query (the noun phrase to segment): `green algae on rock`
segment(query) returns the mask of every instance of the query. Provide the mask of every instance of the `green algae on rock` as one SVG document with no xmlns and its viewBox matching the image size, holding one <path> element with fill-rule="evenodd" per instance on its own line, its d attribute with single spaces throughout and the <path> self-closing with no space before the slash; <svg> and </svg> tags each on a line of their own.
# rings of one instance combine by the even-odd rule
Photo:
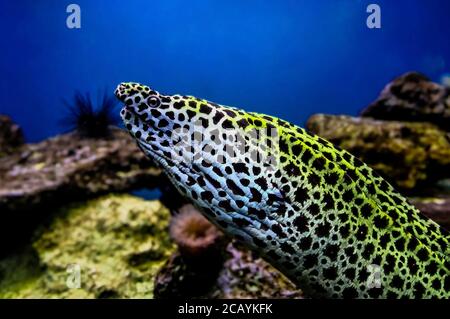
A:
<svg viewBox="0 0 450 319">
<path fill-rule="evenodd" d="M 74 204 L 61 210 L 50 224 L 37 232 L 36 238 L 27 252 L 0 261 L 0 298 L 153 298 L 154 277 L 157 271 L 172 253 L 175 247 L 171 242 L 168 234 L 169 212 L 159 201 L 146 201 L 130 195 L 109 195 L 81 204 Z M 33 253 L 34 259 L 29 261 L 30 249 Z M 80 288 L 76 288 L 78 271 Z M 20 274 L 13 278 L 12 273 Z"/>
<path fill-rule="evenodd" d="M 398 186 L 403 189 L 412 189 L 420 183 L 429 184 L 435 182 L 437 178 L 444 178 L 447 171 L 450 175 L 450 140 L 448 133 L 429 123 L 421 123 L 375 120 L 368 118 L 356 118 L 348 116 L 342 116 L 315 114 L 307 121 L 307 128 L 311 131 L 350 152 L 366 163 Z"/>
</svg>

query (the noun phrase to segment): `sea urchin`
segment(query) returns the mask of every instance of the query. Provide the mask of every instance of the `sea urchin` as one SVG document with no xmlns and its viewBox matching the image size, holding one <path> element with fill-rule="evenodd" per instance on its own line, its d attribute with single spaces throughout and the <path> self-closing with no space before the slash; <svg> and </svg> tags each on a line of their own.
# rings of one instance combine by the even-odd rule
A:
<svg viewBox="0 0 450 319">
<path fill-rule="evenodd" d="M 115 97 L 109 96 L 105 93 L 96 108 L 94 106 L 89 93 L 83 94 L 77 91 L 74 96 L 73 100 L 70 102 L 64 101 L 64 104 L 68 107 L 69 113 L 66 117 L 62 119 L 62 124 L 66 126 L 71 130 L 76 130 L 80 136 L 90 138 L 104 138 L 109 136 L 111 132 L 110 129 L 112 125 L 118 125 L 119 119 L 114 109 L 117 103 Z"/>
</svg>

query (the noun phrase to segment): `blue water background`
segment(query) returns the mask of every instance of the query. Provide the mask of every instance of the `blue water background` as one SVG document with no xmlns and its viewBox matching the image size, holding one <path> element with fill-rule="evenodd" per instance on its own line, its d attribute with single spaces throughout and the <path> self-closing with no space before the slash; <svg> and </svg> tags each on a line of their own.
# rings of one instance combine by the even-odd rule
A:
<svg viewBox="0 0 450 319">
<path fill-rule="evenodd" d="M 0 5 L 0 28 L 2 36 L 2 48 L 0 52 L 0 113 L 6 113 L 22 126 L 28 141 L 34 142 L 59 133 L 64 129 L 58 124 L 65 111 L 62 99 L 70 99 L 76 90 L 95 93 L 106 88 L 112 91 L 120 81 L 142 82 L 164 93 L 171 94 L 178 93 L 194 95 L 220 103 L 278 116 L 301 126 L 312 113 L 355 114 L 375 99 L 384 85 L 394 77 L 411 70 L 421 71 L 436 81 L 450 69 L 450 0 L 385 0 L 359 1 L 355 0 L 265 1 L 220 1 L 142 0 L 114 1 L 74 0 L 70 1 L 52 0 L 1 0 Z M 366 25 L 366 7 L 371 1 L 381 6 L 382 29 L 369 30 Z M 66 24 L 66 7 L 71 1 L 81 6 L 81 29 L 67 29 Z"/>
</svg>

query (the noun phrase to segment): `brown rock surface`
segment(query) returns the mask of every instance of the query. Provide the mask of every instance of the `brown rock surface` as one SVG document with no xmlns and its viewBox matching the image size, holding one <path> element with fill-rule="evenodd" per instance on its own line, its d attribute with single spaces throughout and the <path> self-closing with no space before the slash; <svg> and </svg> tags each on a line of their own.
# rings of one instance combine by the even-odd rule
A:
<svg viewBox="0 0 450 319">
<path fill-rule="evenodd" d="M 441 198 L 412 198 L 411 201 L 423 214 L 432 219 L 449 231 L 450 231 L 450 197 L 445 198 Z"/>
<path fill-rule="evenodd" d="M 361 116 L 387 120 L 413 121 L 434 123 L 446 131 L 450 131 L 450 88 L 433 82 L 421 74 L 414 72 L 409 72 L 397 78 L 387 85 L 381 93 L 378 99 L 361 112 Z"/>
<path fill-rule="evenodd" d="M 125 132 L 115 128 L 110 139 L 81 139 L 74 133 L 60 135 L 36 144 L 29 144 L 22 146 L 16 153 L 0 158 L 0 213 L 13 210 L 29 210 L 41 207 L 106 193 L 124 191 L 139 187 L 151 187 L 156 185 L 160 171 L 145 156 Z"/>
</svg>

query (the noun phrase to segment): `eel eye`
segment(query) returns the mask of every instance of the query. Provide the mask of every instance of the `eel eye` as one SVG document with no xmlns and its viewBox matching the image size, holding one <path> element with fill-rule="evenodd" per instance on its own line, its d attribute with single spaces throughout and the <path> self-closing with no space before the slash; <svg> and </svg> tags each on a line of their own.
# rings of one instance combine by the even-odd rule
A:
<svg viewBox="0 0 450 319">
<path fill-rule="evenodd" d="M 152 96 L 148 98 L 147 102 L 149 106 L 156 107 L 160 105 L 160 100 L 159 98 L 155 96 Z"/>
</svg>

